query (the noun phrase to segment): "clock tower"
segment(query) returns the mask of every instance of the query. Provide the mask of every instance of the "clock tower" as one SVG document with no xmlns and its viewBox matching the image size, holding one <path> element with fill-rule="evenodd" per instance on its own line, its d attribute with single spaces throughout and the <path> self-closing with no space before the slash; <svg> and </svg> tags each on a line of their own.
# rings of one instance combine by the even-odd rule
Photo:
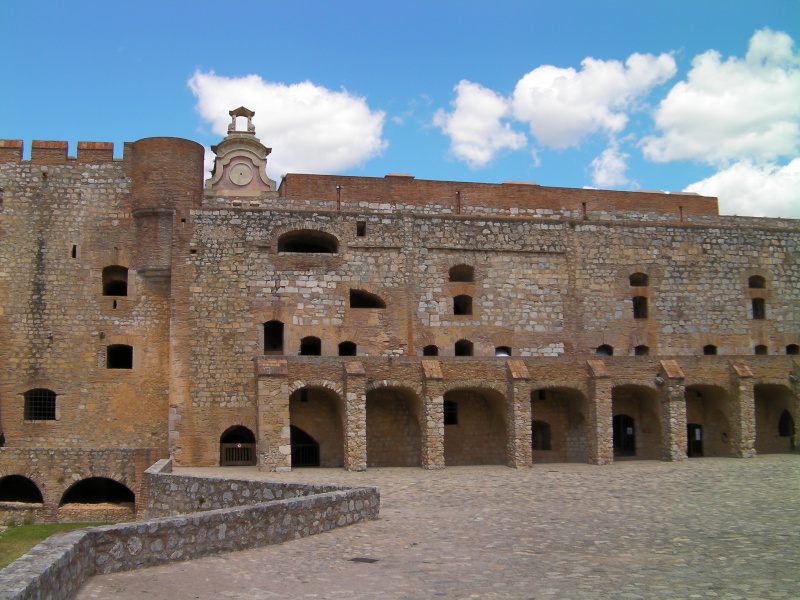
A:
<svg viewBox="0 0 800 600">
<path fill-rule="evenodd" d="M 242 106 L 229 112 L 232 119 L 227 136 L 218 144 L 211 147 L 216 156 L 212 175 L 206 182 L 206 188 L 216 195 L 225 196 L 260 196 L 270 192 L 277 194 L 276 189 L 276 182 L 267 176 L 265 168 L 271 148 L 265 147 L 255 135 L 255 128 L 252 122 L 255 112 Z M 240 116 L 246 119 L 246 131 L 237 130 L 237 120 Z"/>
</svg>

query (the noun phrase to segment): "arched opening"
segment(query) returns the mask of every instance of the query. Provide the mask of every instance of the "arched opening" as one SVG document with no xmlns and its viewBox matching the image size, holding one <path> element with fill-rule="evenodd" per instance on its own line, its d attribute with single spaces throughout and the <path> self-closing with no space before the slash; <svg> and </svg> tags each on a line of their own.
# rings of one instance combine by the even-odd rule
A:
<svg viewBox="0 0 800 600">
<path fill-rule="evenodd" d="M 754 354 L 757 355 L 767 355 L 768 353 L 768 347 L 765 345 L 756 345 L 754 349 Z"/>
<path fill-rule="evenodd" d="M 344 467 L 344 440 L 343 429 L 344 411 L 342 399 L 333 391 L 323 387 L 309 386 L 294 391 L 289 397 L 289 411 L 291 428 L 292 466 L 318 466 L 328 468 Z"/>
<path fill-rule="evenodd" d="M 133 369 L 133 347 L 128 345 L 120 344 L 114 344 L 107 347 L 106 359 L 106 367 L 109 369 Z"/>
<path fill-rule="evenodd" d="M 472 297 L 468 295 L 459 295 L 454 297 L 453 302 L 453 315 L 473 315 L 473 308 Z"/>
<path fill-rule="evenodd" d="M 438 356 L 439 354 L 439 350 L 438 346 L 434 345 L 426 345 L 423 349 L 423 356 Z"/>
<path fill-rule="evenodd" d="M 412 390 L 398 387 L 381 387 L 367 392 L 366 403 L 367 449 L 367 463 L 369 467 L 412 466 L 422 466 L 422 429 L 420 425 L 422 421 L 422 402 Z"/>
<path fill-rule="evenodd" d="M 650 351 L 649 347 L 646 345 L 639 345 L 634 348 L 634 355 L 637 356 L 645 356 L 649 355 L 649 351 Z"/>
<path fill-rule="evenodd" d="M 27 477 L 20 475 L 9 475 L 4 477 L 0 478 L 0 502 L 11 502 L 33 504 L 43 504 L 43 499 L 42 493 L 36 483 Z"/>
<path fill-rule="evenodd" d="M 543 421 L 535 420 L 532 423 L 532 451 L 549 451 L 552 449 L 551 438 L 551 428 L 549 424 Z"/>
<path fill-rule="evenodd" d="M 118 265 L 103 267 L 102 275 L 103 291 L 103 296 L 128 296 L 128 268 Z"/>
<path fill-rule="evenodd" d="M 321 342 L 320 338 L 313 336 L 308 336 L 301 339 L 300 344 L 300 349 L 299 354 L 303 356 L 321 356 Z"/>
<path fill-rule="evenodd" d="M 531 408 L 533 453 L 532 458 L 534 463 L 555 462 L 588 462 L 589 452 L 588 431 L 586 417 L 588 406 L 585 396 L 578 390 L 560 387 L 534 390 L 531 394 Z M 542 423 L 547 425 L 547 436 L 541 426 L 535 428 L 534 423 Z"/>
<path fill-rule="evenodd" d="M 766 318 L 766 310 L 765 299 L 761 298 L 754 298 L 751 300 L 752 314 L 752 319 L 757 320 L 762 320 Z"/>
<path fill-rule="evenodd" d="M 264 324 L 264 355 L 280 355 L 284 354 L 284 323 L 278 320 L 270 320 Z"/>
<path fill-rule="evenodd" d="M 710 344 L 709 345 L 705 345 L 703 348 L 703 354 L 706 355 L 717 355 L 718 351 L 717 346 Z"/>
<path fill-rule="evenodd" d="M 786 346 L 785 351 L 787 355 L 796 355 L 800 354 L 800 345 L 796 344 L 790 344 Z"/>
<path fill-rule="evenodd" d="M 457 422 L 444 428 L 444 457 L 446 466 L 497 464 L 507 464 L 506 448 L 507 444 L 506 405 L 504 396 L 493 390 L 468 388 L 448 391 L 444 396 L 444 401 L 450 405 L 449 410 L 457 413 Z"/>
<path fill-rule="evenodd" d="M 510 357 L 512 353 L 511 347 L 507 346 L 499 346 L 495 348 L 495 357 Z"/>
<path fill-rule="evenodd" d="M 52 390 L 41 388 L 37 388 L 24 392 L 24 420 L 28 421 L 49 420 L 56 420 L 56 394 Z"/>
<path fill-rule="evenodd" d="M 658 460 L 662 459 L 662 444 L 661 403 L 657 394 L 652 388 L 639 385 L 620 385 L 612 388 L 612 429 L 613 447 L 615 458 L 634 457 L 641 459 Z"/>
<path fill-rule="evenodd" d="M 449 282 L 474 282 L 474 268 L 471 266 L 460 264 L 450 268 L 449 273 Z"/>
<path fill-rule="evenodd" d="M 614 350 L 612 346 L 607 344 L 604 344 L 596 348 L 596 355 L 603 356 L 613 356 Z"/>
<path fill-rule="evenodd" d="M 640 272 L 630 274 L 629 281 L 631 287 L 647 287 L 649 284 L 649 279 L 648 275 Z"/>
<path fill-rule="evenodd" d="M 766 281 L 764 277 L 759 275 L 753 275 L 748 278 L 748 287 L 751 289 L 766 289 Z"/>
<path fill-rule="evenodd" d="M 135 501 L 135 495 L 128 487 L 112 479 L 104 477 L 90 477 L 74 484 L 65 491 L 61 499 L 60 506 L 71 504 L 109 504 L 128 505 L 132 507 Z"/>
<path fill-rule="evenodd" d="M 349 295 L 350 308 L 361 309 L 386 309 L 386 304 L 378 295 L 359 289 L 351 289 Z"/>
<path fill-rule="evenodd" d="M 297 426 L 291 425 L 290 430 L 291 456 L 291 464 L 292 468 L 305 467 L 320 467 L 320 445 L 314 438 Z"/>
<path fill-rule="evenodd" d="M 256 439 L 254 434 L 249 428 L 239 425 L 227 428 L 220 437 L 220 466 L 252 466 L 257 464 L 256 449 Z"/>
<path fill-rule="evenodd" d="M 648 318 L 648 301 L 647 297 L 641 296 L 637 296 L 632 298 L 633 312 L 633 317 L 636 319 L 644 319 Z"/>
<path fill-rule="evenodd" d="M 349 341 L 345 341 L 338 344 L 338 356 L 357 356 L 357 345 L 353 342 Z"/>
<path fill-rule="evenodd" d="M 691 385 L 686 387 L 684 396 L 686 404 L 686 417 L 687 423 L 696 426 L 691 429 L 687 426 L 687 455 L 694 457 L 702 456 L 711 457 L 732 456 L 732 449 L 730 441 L 730 421 L 729 416 L 731 409 L 730 397 L 726 389 L 718 386 L 706 385 Z"/>
<path fill-rule="evenodd" d="M 755 450 L 759 454 L 791 453 L 795 448 L 794 427 L 795 417 L 794 413 L 796 401 L 793 391 L 787 386 L 775 384 L 757 384 L 754 388 L 755 418 Z"/>
<path fill-rule="evenodd" d="M 281 235 L 278 241 L 278 252 L 299 253 L 336 254 L 338 251 L 338 239 L 334 236 L 323 231 L 311 230 L 299 230 L 285 233 Z"/>
<path fill-rule="evenodd" d="M 455 356 L 473 356 L 474 349 L 474 345 L 471 341 L 462 339 L 456 342 L 454 346 Z"/>
</svg>

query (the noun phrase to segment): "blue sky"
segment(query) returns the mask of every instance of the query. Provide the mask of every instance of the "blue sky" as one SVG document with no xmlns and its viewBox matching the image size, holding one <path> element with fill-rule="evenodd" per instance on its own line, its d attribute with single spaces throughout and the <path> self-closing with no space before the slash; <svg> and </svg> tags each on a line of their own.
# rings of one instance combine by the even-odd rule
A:
<svg viewBox="0 0 800 600">
<path fill-rule="evenodd" d="M 0 138 L 24 139 L 27 153 L 32 139 L 68 139 L 73 154 L 78 141 L 114 141 L 119 156 L 123 142 L 160 135 L 194 139 L 207 147 L 219 141 L 229 120 L 227 111 L 243 104 L 254 110 L 258 137 L 273 150 L 268 171 L 275 180 L 290 171 L 382 176 L 389 172 L 409 172 L 418 178 L 494 182 L 527 180 L 550 186 L 693 191 L 719 196 L 722 213 L 800 217 L 800 0 L 676 0 L 524 2 L 422 1 L 168 2 L 3 0 L 0 4 L 4 51 L 0 69 Z"/>
</svg>

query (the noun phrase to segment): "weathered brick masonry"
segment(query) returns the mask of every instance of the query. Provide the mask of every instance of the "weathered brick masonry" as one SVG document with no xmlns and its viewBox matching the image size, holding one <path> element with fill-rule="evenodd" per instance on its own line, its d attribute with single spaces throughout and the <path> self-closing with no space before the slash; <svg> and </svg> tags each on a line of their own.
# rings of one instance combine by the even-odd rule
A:
<svg viewBox="0 0 800 600">
<path fill-rule="evenodd" d="M 311 465 L 363 469 L 372 466 L 413 465 L 430 468 L 467 464 L 527 465 L 534 461 L 577 461 L 604 464 L 625 456 L 672 460 L 704 455 L 747 457 L 759 452 L 792 452 L 799 410 L 800 280 L 800 223 L 791 220 L 718 216 L 717 199 L 693 195 L 551 188 L 520 182 L 498 184 L 422 181 L 401 173 L 379 178 L 289 174 L 277 186 L 265 173 L 268 150 L 251 129 L 237 131 L 235 120 L 253 114 L 239 109 L 225 139 L 215 147 L 217 166 L 203 187 L 203 147 L 186 140 L 153 137 L 126 144 L 120 160 L 108 143 L 81 142 L 73 159 L 65 142 L 34 142 L 26 161 L 21 140 L 0 140 L 0 418 L 5 442 L 0 451 L 0 499 L 41 506 L 37 514 L 57 516 L 65 503 L 90 504 L 92 499 L 141 501 L 135 478 L 123 479 L 123 454 L 147 451 L 152 459 L 170 456 L 181 465 L 254 464 L 266 470 Z M 81 493 L 70 494 L 47 467 L 33 469 L 23 457 L 30 448 L 76 458 L 69 474 Z M 90 453 L 107 449 L 121 453 L 103 474 L 89 466 Z"/>
</svg>

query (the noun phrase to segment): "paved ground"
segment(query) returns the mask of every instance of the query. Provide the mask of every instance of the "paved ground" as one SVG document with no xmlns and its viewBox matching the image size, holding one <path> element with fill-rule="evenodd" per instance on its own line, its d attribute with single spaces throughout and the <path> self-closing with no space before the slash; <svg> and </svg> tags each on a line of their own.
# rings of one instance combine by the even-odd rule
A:
<svg viewBox="0 0 800 600">
<path fill-rule="evenodd" d="M 335 470 L 303 470 L 272 477 L 283 480 L 378 485 L 382 493 L 381 519 L 286 544 L 138 571 L 93 578 L 80 590 L 79 599 L 332 598 L 544 598 L 716 598 L 721 599 L 800 598 L 800 456 L 777 455 L 746 459 L 697 459 L 680 464 L 647 461 L 618 463 L 604 467 L 570 464 L 552 464 L 517 470 L 500 467 L 466 467 L 432 471 L 417 469 L 371 469 L 363 474 Z M 250 469 L 224 469 L 228 476 L 259 476 Z M 219 470 L 183 469 L 179 471 L 219 474 Z M 353 562 L 354 558 L 373 559 L 377 562 Z"/>
</svg>

